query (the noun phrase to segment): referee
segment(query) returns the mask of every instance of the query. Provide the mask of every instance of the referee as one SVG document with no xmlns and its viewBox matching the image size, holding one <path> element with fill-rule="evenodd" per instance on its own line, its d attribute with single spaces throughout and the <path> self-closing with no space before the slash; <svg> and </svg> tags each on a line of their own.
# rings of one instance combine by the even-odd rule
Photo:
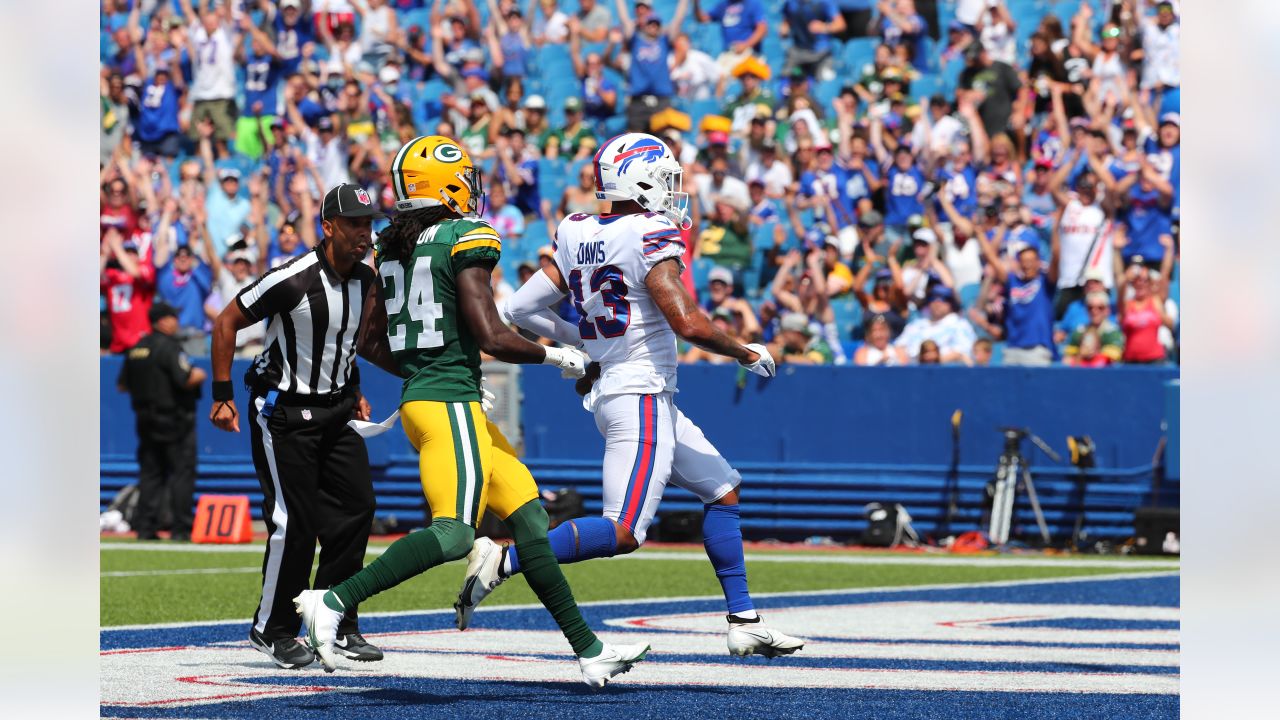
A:
<svg viewBox="0 0 1280 720">
<path fill-rule="evenodd" d="M 371 245 L 371 220 L 382 217 L 363 188 L 343 183 L 326 193 L 321 212 L 323 239 L 312 251 L 277 267 L 246 288 L 216 318 L 212 341 L 212 423 L 221 430 L 239 433 L 240 423 L 230 375 L 237 331 L 266 320 L 265 348 L 245 374 L 246 402 L 254 463 L 264 496 L 262 512 L 269 534 L 263 565 L 261 597 L 249 636 L 250 643 L 283 668 L 300 668 L 314 661 L 313 651 L 297 641 L 301 623 L 291 600 L 309 585 L 317 538 L 322 546 L 314 586 L 323 589 L 361 570 L 375 507 L 366 447 L 362 438 L 347 423 L 352 417 L 367 420 L 371 409 L 360 392 L 356 353 L 384 368 L 394 367 L 384 338 L 357 342 L 368 313 L 381 310 L 375 272 L 363 261 Z M 380 660 L 384 654 L 361 637 L 354 606 L 338 628 L 338 652 L 355 660 Z"/>
</svg>

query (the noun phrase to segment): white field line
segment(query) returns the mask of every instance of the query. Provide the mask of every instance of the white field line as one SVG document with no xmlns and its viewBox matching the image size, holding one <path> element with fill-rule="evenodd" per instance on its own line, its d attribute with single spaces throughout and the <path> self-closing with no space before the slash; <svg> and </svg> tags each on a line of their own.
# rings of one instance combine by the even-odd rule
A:
<svg viewBox="0 0 1280 720">
<path fill-rule="evenodd" d="M 1002 566 L 1011 567 L 1116 568 L 1178 570 L 1179 560 L 1131 560 L 1127 558 L 1070 558 L 1003 556 L 929 556 L 849 555 L 824 553 L 746 553 L 746 561 L 759 562 L 864 565 L 941 566 L 982 567 Z M 186 553 L 224 553 L 259 554 L 262 546 L 197 545 L 193 544 L 169 545 L 107 543 L 99 546 L 103 551 L 144 551 Z M 693 551 L 685 552 L 653 550 L 612 558 L 616 560 L 639 561 L 651 560 L 676 561 L 705 561 L 705 555 Z M 379 555 L 386 551 L 384 546 L 367 549 L 368 555 Z"/>
<path fill-rule="evenodd" d="M 1009 587 L 1050 583 L 1066 583 L 1114 581 L 1172 576 L 1177 576 L 1178 572 L 1132 572 L 1099 576 L 1095 575 L 1059 578 L 1025 579 L 983 582 L 873 587 L 865 588 L 752 593 L 754 598 L 778 598 L 912 592 L 919 591 Z M 629 606 L 675 602 L 724 600 L 722 595 L 704 595 L 655 598 L 622 599 L 579 602 L 579 607 L 604 606 L 625 603 Z M 100 628 L 102 632 L 197 627 L 244 624 L 245 618 L 222 620 L 125 625 Z M 361 617 L 398 617 L 419 615 L 454 614 L 454 609 L 436 609 L 361 613 Z M 492 605 L 477 609 L 478 613 L 542 608 L 541 604 Z"/>
</svg>

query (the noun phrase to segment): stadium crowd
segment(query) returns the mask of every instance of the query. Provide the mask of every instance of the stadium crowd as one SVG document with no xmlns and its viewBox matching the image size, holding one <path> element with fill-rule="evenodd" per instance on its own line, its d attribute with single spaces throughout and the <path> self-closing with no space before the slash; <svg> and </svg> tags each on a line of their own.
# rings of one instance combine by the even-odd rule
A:
<svg viewBox="0 0 1280 720">
<path fill-rule="evenodd" d="M 659 135 L 683 164 L 693 223 L 685 233 L 687 283 L 713 319 L 745 342 L 766 342 L 780 362 L 819 364 L 1111 365 L 1178 361 L 1179 24 L 1177 3 L 1148 0 L 638 0 L 530 0 L 524 8 L 512 0 L 103 0 L 101 18 L 101 265 L 103 352 L 122 352 L 149 331 L 148 308 L 158 298 L 176 307 L 187 353 L 207 355 L 209 322 L 242 287 L 318 242 L 319 198 L 338 182 L 358 182 L 390 213 L 393 207 L 388 168 L 397 149 L 419 134 L 455 137 L 483 166 L 488 200 L 484 215 L 504 238 L 503 259 L 493 276 L 499 298 L 549 260 L 551 232 L 567 213 L 599 212 L 590 160 L 602 140 L 630 129 Z M 240 355 L 260 352 L 264 331 L 259 325 L 237 337 Z M 726 362 L 691 346 L 683 361 Z"/>
</svg>

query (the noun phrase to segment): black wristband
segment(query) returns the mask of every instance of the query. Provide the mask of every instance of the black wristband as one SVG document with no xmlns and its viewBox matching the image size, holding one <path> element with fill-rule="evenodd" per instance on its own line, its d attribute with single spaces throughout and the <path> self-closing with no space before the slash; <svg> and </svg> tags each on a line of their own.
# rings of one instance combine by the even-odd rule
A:
<svg viewBox="0 0 1280 720">
<path fill-rule="evenodd" d="M 225 381 L 212 381 L 212 401 L 219 402 L 230 401 L 234 399 L 233 383 L 229 380 Z"/>
</svg>

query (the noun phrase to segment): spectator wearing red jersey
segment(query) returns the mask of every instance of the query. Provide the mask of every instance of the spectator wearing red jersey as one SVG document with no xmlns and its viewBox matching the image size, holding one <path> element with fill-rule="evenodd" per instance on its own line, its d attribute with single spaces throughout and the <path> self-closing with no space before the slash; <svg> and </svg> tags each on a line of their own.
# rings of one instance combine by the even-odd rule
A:
<svg viewBox="0 0 1280 720">
<path fill-rule="evenodd" d="M 100 289 L 107 299 L 107 308 L 112 334 L 109 350 L 113 353 L 120 353 L 132 347 L 151 330 L 148 316 L 155 290 L 156 273 L 149 258 L 140 256 L 137 246 L 132 240 L 126 240 L 119 230 L 110 227 L 105 234 L 100 250 Z"/>
<path fill-rule="evenodd" d="M 117 176 L 103 184 L 100 214 L 100 225 L 101 239 L 105 239 L 105 234 L 113 227 L 125 238 L 130 237 L 138 230 L 138 217 L 131 200 L 129 184 L 122 178 Z"/>
</svg>

